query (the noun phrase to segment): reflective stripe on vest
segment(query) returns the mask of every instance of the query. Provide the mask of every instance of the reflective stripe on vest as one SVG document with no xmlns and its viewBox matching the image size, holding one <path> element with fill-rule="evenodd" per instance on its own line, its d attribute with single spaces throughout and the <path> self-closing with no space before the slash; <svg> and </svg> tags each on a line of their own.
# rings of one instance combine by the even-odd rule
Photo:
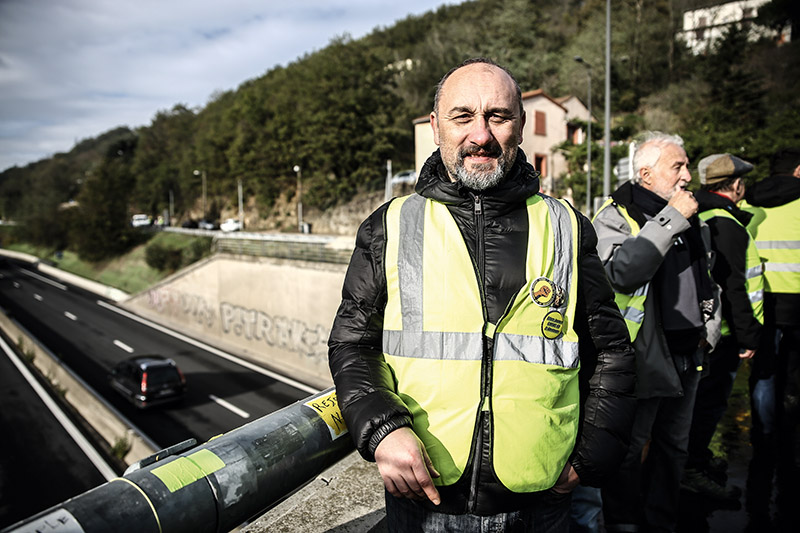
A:
<svg viewBox="0 0 800 533">
<path fill-rule="evenodd" d="M 717 217 L 730 219 L 745 230 L 748 236 L 745 261 L 745 286 L 754 316 L 758 322 L 763 324 L 764 275 L 764 267 L 753 239 L 750 233 L 731 213 L 724 209 L 710 209 L 699 214 L 700 219 L 707 222 L 711 219 Z M 721 324 L 721 334 L 725 336 L 731 334 L 730 327 L 724 317 Z"/>
<path fill-rule="evenodd" d="M 526 280 L 497 325 L 485 322 L 484 299 L 469 252 L 455 221 L 445 205 L 414 194 L 391 202 L 386 215 L 386 256 L 387 302 L 384 318 L 383 346 L 385 359 L 395 375 L 398 393 L 412 413 L 415 433 L 420 437 L 441 477 L 435 480 L 436 485 L 451 485 L 464 475 L 481 410 L 489 411 L 493 429 L 493 468 L 499 480 L 513 492 L 534 492 L 552 487 L 573 448 L 576 439 L 579 408 L 578 373 L 578 339 L 573 326 L 577 293 L 577 221 L 569 206 L 539 194 L 527 200 L 529 235 L 526 262 Z M 566 298 L 560 307 L 542 307 L 534 303 L 529 293 L 533 281 L 545 276 L 565 291 Z M 490 398 L 483 399 L 482 367 L 486 343 L 484 336 L 493 340 Z M 554 323 L 545 319 L 555 310 L 564 317 L 561 334 L 553 339 L 546 338 L 545 330 Z"/>
<path fill-rule="evenodd" d="M 764 265 L 765 291 L 776 293 L 800 293 L 800 198 L 781 206 L 767 208 L 752 206 L 743 201 L 742 208 L 754 215 L 747 227 L 753 238 Z"/>
<path fill-rule="evenodd" d="M 632 342 L 636 339 L 644 318 L 644 307 L 650 285 L 648 281 L 632 293 L 623 293 L 615 291 L 615 301 L 624 319 Z M 610 197 L 598 210 L 593 220 L 597 217 L 602 210 L 610 206 L 615 207 L 631 228 L 631 236 L 635 236 L 640 230 L 640 226 L 629 214 L 625 207 L 617 203 Z"/>
</svg>

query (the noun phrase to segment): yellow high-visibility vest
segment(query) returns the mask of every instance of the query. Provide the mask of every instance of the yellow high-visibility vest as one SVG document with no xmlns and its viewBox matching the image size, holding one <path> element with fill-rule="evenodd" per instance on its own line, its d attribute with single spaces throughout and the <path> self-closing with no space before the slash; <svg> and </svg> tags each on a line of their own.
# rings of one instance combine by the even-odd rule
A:
<svg viewBox="0 0 800 533">
<path fill-rule="evenodd" d="M 706 222 L 711 219 L 717 217 L 727 218 L 733 221 L 747 231 L 748 240 L 745 263 L 745 270 L 746 288 L 753 312 L 754 316 L 759 323 L 763 323 L 764 273 L 764 267 L 753 239 L 747 228 L 725 209 L 718 208 L 705 211 L 699 214 L 700 219 Z M 730 327 L 723 317 L 721 325 L 721 335 L 730 335 Z"/>
<path fill-rule="evenodd" d="M 625 321 L 629 334 L 631 342 L 635 340 L 643 322 L 645 313 L 644 308 L 650 284 L 648 281 L 632 293 L 622 293 L 615 290 L 615 301 Z M 615 207 L 629 225 L 631 229 L 631 236 L 637 235 L 641 229 L 638 223 L 631 217 L 626 208 L 609 197 L 598 210 L 593 219 L 594 221 L 601 211 L 611 206 Z"/>
<path fill-rule="evenodd" d="M 479 412 L 486 411 L 492 422 L 493 468 L 499 480 L 511 491 L 523 493 L 552 488 L 573 449 L 579 420 L 578 338 L 573 326 L 576 306 L 578 237 L 577 219 L 566 203 L 538 194 L 527 200 L 529 227 L 525 287 L 521 287 L 497 325 L 485 319 L 485 301 L 475 268 L 458 226 L 446 206 L 415 194 L 394 200 L 387 210 L 385 266 L 388 298 L 384 317 L 383 348 L 385 360 L 394 373 L 398 393 L 413 414 L 413 429 L 423 443 L 441 477 L 433 481 L 438 485 L 452 485 L 464 475 L 472 443 L 477 436 Z M 494 340 L 491 360 L 483 360 L 487 339 Z"/>
<path fill-rule="evenodd" d="M 800 198 L 781 206 L 768 208 L 752 206 L 743 201 L 742 208 L 754 215 L 747 227 L 754 239 L 756 247 L 764 265 L 765 291 L 773 293 L 800 293 Z"/>
</svg>

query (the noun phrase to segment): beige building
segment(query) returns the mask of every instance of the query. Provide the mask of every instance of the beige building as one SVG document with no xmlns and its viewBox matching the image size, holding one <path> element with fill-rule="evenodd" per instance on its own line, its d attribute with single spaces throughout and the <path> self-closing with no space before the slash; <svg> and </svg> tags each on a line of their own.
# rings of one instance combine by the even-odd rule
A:
<svg viewBox="0 0 800 533">
<path fill-rule="evenodd" d="M 695 55 L 711 51 L 712 47 L 723 35 L 729 26 L 738 23 L 744 24 L 747 30 L 749 40 L 754 41 L 761 37 L 768 37 L 773 38 L 780 44 L 791 41 L 791 29 L 789 25 L 778 32 L 764 27 L 751 24 L 758 14 L 758 10 L 770 0 L 736 0 L 725 2 L 721 1 L 713 5 L 683 12 L 683 28 L 678 34 Z"/>
<path fill-rule="evenodd" d="M 575 119 L 585 122 L 588 117 L 588 109 L 581 100 L 574 96 L 566 96 L 557 99 L 547 95 L 542 89 L 522 93 L 523 107 L 527 117 L 521 145 L 529 160 L 541 173 L 542 191 L 550 194 L 557 179 L 568 173 L 565 157 L 556 148 L 568 139 L 577 144 L 585 142 L 585 136 Z M 437 148 L 434 142 L 429 115 L 414 120 L 415 150 L 415 166 L 418 176 L 424 162 Z M 563 196 L 564 190 L 559 190 L 558 196 Z"/>
</svg>

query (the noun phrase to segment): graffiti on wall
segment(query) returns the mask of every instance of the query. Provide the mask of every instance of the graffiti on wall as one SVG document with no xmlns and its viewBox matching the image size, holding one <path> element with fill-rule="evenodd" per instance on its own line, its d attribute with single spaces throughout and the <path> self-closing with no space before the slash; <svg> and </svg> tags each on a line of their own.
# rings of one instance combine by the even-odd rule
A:
<svg viewBox="0 0 800 533">
<path fill-rule="evenodd" d="M 257 309 L 251 309 L 227 302 L 220 303 L 218 313 L 208 301 L 201 296 L 165 288 L 158 288 L 147 292 L 147 304 L 160 314 L 190 319 L 201 327 L 209 329 L 215 328 L 218 315 L 222 335 L 231 335 L 250 342 L 262 342 L 269 346 L 296 353 L 312 359 L 320 365 L 327 362 L 327 341 L 330 331 L 319 324 L 313 325 L 299 319 L 282 316 L 274 316 Z"/>
<path fill-rule="evenodd" d="M 226 334 L 232 334 L 250 341 L 256 341 L 263 342 L 270 346 L 279 348 L 300 354 L 321 361 L 327 361 L 327 342 L 329 331 L 319 324 L 313 326 L 299 319 L 293 319 L 282 316 L 273 316 L 256 309 L 249 309 L 223 301 L 220 305 L 220 312 L 222 331 Z"/>
<path fill-rule="evenodd" d="M 207 328 L 213 327 L 216 319 L 216 310 L 201 296 L 165 288 L 159 288 L 147 291 L 147 304 L 161 314 L 189 317 L 196 323 Z"/>
</svg>

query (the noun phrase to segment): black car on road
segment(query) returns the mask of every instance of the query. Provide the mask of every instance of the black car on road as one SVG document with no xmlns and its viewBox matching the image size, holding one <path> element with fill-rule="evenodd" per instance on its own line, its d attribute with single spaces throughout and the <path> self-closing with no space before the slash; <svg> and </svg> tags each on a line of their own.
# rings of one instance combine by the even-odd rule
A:
<svg viewBox="0 0 800 533">
<path fill-rule="evenodd" d="M 185 378 L 175 362 L 171 359 L 157 355 L 138 355 L 125 360 L 116 365 L 109 376 L 111 386 L 139 408 L 144 408 L 180 400 L 185 393 L 186 387 Z"/>
</svg>

